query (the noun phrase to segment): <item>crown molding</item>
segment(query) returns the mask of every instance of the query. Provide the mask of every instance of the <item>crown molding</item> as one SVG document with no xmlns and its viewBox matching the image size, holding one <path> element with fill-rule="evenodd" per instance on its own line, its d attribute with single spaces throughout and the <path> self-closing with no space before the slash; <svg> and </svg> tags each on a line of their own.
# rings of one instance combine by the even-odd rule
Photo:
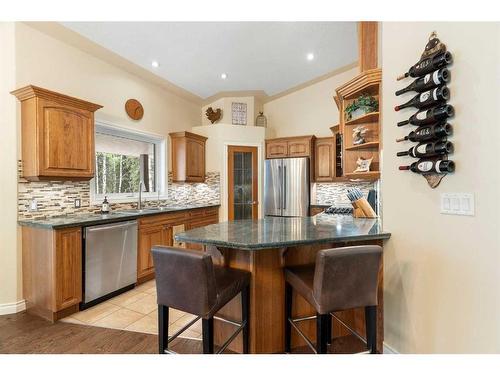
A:
<svg viewBox="0 0 500 375">
<path fill-rule="evenodd" d="M 164 89 L 173 94 L 199 105 L 202 105 L 202 98 L 184 89 L 161 77 L 138 65 L 105 48 L 72 30 L 56 22 L 22 22 L 26 25 L 60 41 L 76 48 L 105 62 L 124 70 Z"/>
</svg>

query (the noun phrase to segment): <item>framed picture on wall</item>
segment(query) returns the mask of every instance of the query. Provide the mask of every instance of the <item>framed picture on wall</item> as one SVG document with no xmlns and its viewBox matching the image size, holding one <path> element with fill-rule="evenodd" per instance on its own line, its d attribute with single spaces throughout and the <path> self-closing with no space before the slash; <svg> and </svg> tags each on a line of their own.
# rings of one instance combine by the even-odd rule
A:
<svg viewBox="0 0 500 375">
<path fill-rule="evenodd" d="M 247 123 L 247 104 L 245 103 L 232 102 L 232 124 L 235 125 L 246 125 Z"/>
</svg>

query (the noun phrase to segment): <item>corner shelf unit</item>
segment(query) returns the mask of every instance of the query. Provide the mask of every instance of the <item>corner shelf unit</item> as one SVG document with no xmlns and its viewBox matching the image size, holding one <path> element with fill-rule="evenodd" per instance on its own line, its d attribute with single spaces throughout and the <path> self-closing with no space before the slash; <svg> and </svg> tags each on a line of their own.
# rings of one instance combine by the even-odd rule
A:
<svg viewBox="0 0 500 375">
<path fill-rule="evenodd" d="M 336 89 L 336 95 L 339 106 L 340 120 L 340 130 L 343 139 L 342 148 L 342 154 L 343 174 L 345 178 L 356 180 L 365 180 L 374 181 L 380 179 L 380 164 L 379 160 L 380 146 L 380 112 L 372 112 L 352 120 L 347 121 L 345 117 L 345 108 L 349 105 L 361 95 L 366 94 L 374 96 L 379 102 L 379 109 L 381 106 L 381 69 L 371 69 L 363 72 L 351 80 Z M 354 126 L 363 125 L 367 130 L 365 137 L 366 142 L 358 145 L 353 145 L 353 132 Z M 372 163 L 368 172 L 353 172 L 357 167 L 357 161 L 360 157 L 366 159 L 372 158 Z"/>
</svg>

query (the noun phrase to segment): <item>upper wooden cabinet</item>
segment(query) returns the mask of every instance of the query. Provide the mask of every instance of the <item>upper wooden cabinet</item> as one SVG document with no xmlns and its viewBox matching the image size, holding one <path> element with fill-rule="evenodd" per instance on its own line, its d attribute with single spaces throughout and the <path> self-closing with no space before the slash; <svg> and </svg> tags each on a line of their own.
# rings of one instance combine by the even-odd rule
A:
<svg viewBox="0 0 500 375">
<path fill-rule="evenodd" d="M 335 180 L 335 158 L 336 160 L 335 151 L 335 137 L 326 137 L 324 138 L 317 138 L 315 141 L 315 145 L 314 149 L 315 155 L 314 181 L 319 182 L 331 182 Z"/>
<path fill-rule="evenodd" d="M 312 157 L 313 155 L 312 149 L 313 147 L 314 136 L 299 136 L 297 137 L 293 137 L 279 138 L 266 140 L 266 159 L 276 158 L 297 157 Z"/>
<path fill-rule="evenodd" d="M 95 158 L 94 145 L 94 112 L 102 106 L 31 85 L 11 92 L 21 101 L 22 143 L 22 163 L 23 177 L 29 180 L 87 180 L 94 177 L 94 162 Z"/>
<path fill-rule="evenodd" d="M 172 153 L 172 162 L 173 182 L 205 182 L 205 146 L 207 138 L 200 135 L 184 131 L 182 132 L 170 133 Z"/>
</svg>

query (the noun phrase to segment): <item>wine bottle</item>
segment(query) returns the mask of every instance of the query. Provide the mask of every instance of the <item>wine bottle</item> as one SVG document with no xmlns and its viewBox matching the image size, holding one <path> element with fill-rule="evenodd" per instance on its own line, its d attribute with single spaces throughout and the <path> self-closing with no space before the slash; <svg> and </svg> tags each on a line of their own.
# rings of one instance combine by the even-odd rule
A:
<svg viewBox="0 0 500 375">
<path fill-rule="evenodd" d="M 449 51 L 444 52 L 444 51 L 428 57 L 421 60 L 410 68 L 406 73 L 396 78 L 398 81 L 407 77 L 415 77 L 413 78 L 424 76 L 424 75 L 449 64 L 453 61 L 452 55 Z"/>
<path fill-rule="evenodd" d="M 434 105 L 438 103 L 443 102 L 449 99 L 450 95 L 449 89 L 445 86 L 440 86 L 433 89 L 422 93 L 417 95 L 407 102 L 403 104 L 399 105 L 395 107 L 395 111 L 410 107 L 414 107 L 420 109 L 426 108 Z"/>
<path fill-rule="evenodd" d="M 411 132 L 406 136 L 402 138 L 396 139 L 396 142 L 400 142 L 408 140 L 412 142 L 426 142 L 438 139 L 452 134 L 452 126 L 444 121 L 436 124 L 426 125 L 422 126 Z"/>
<path fill-rule="evenodd" d="M 423 174 L 434 173 L 451 173 L 455 171 L 455 164 L 452 160 L 432 159 L 427 159 L 423 158 L 407 166 L 400 166 L 398 170 L 409 170 L 415 173 Z"/>
<path fill-rule="evenodd" d="M 450 105 L 446 104 L 444 105 L 440 105 L 429 109 L 425 109 L 418 112 L 413 115 L 407 120 L 402 121 L 397 123 L 397 127 L 403 126 L 409 124 L 417 126 L 425 125 L 436 122 L 440 120 L 446 119 L 454 115 L 454 108 Z"/>
<path fill-rule="evenodd" d="M 417 145 L 412 147 L 407 151 L 398 152 L 396 156 L 411 156 L 417 158 L 429 157 L 448 154 L 453 151 L 453 144 L 448 141 L 438 141 L 436 142 L 424 143 L 420 143 Z"/>
<path fill-rule="evenodd" d="M 447 68 L 442 68 L 431 73 L 427 74 L 423 77 L 418 78 L 406 87 L 400 90 L 396 91 L 395 95 L 398 96 L 404 93 L 412 91 L 420 93 L 446 83 L 450 81 L 451 75 Z"/>
</svg>

